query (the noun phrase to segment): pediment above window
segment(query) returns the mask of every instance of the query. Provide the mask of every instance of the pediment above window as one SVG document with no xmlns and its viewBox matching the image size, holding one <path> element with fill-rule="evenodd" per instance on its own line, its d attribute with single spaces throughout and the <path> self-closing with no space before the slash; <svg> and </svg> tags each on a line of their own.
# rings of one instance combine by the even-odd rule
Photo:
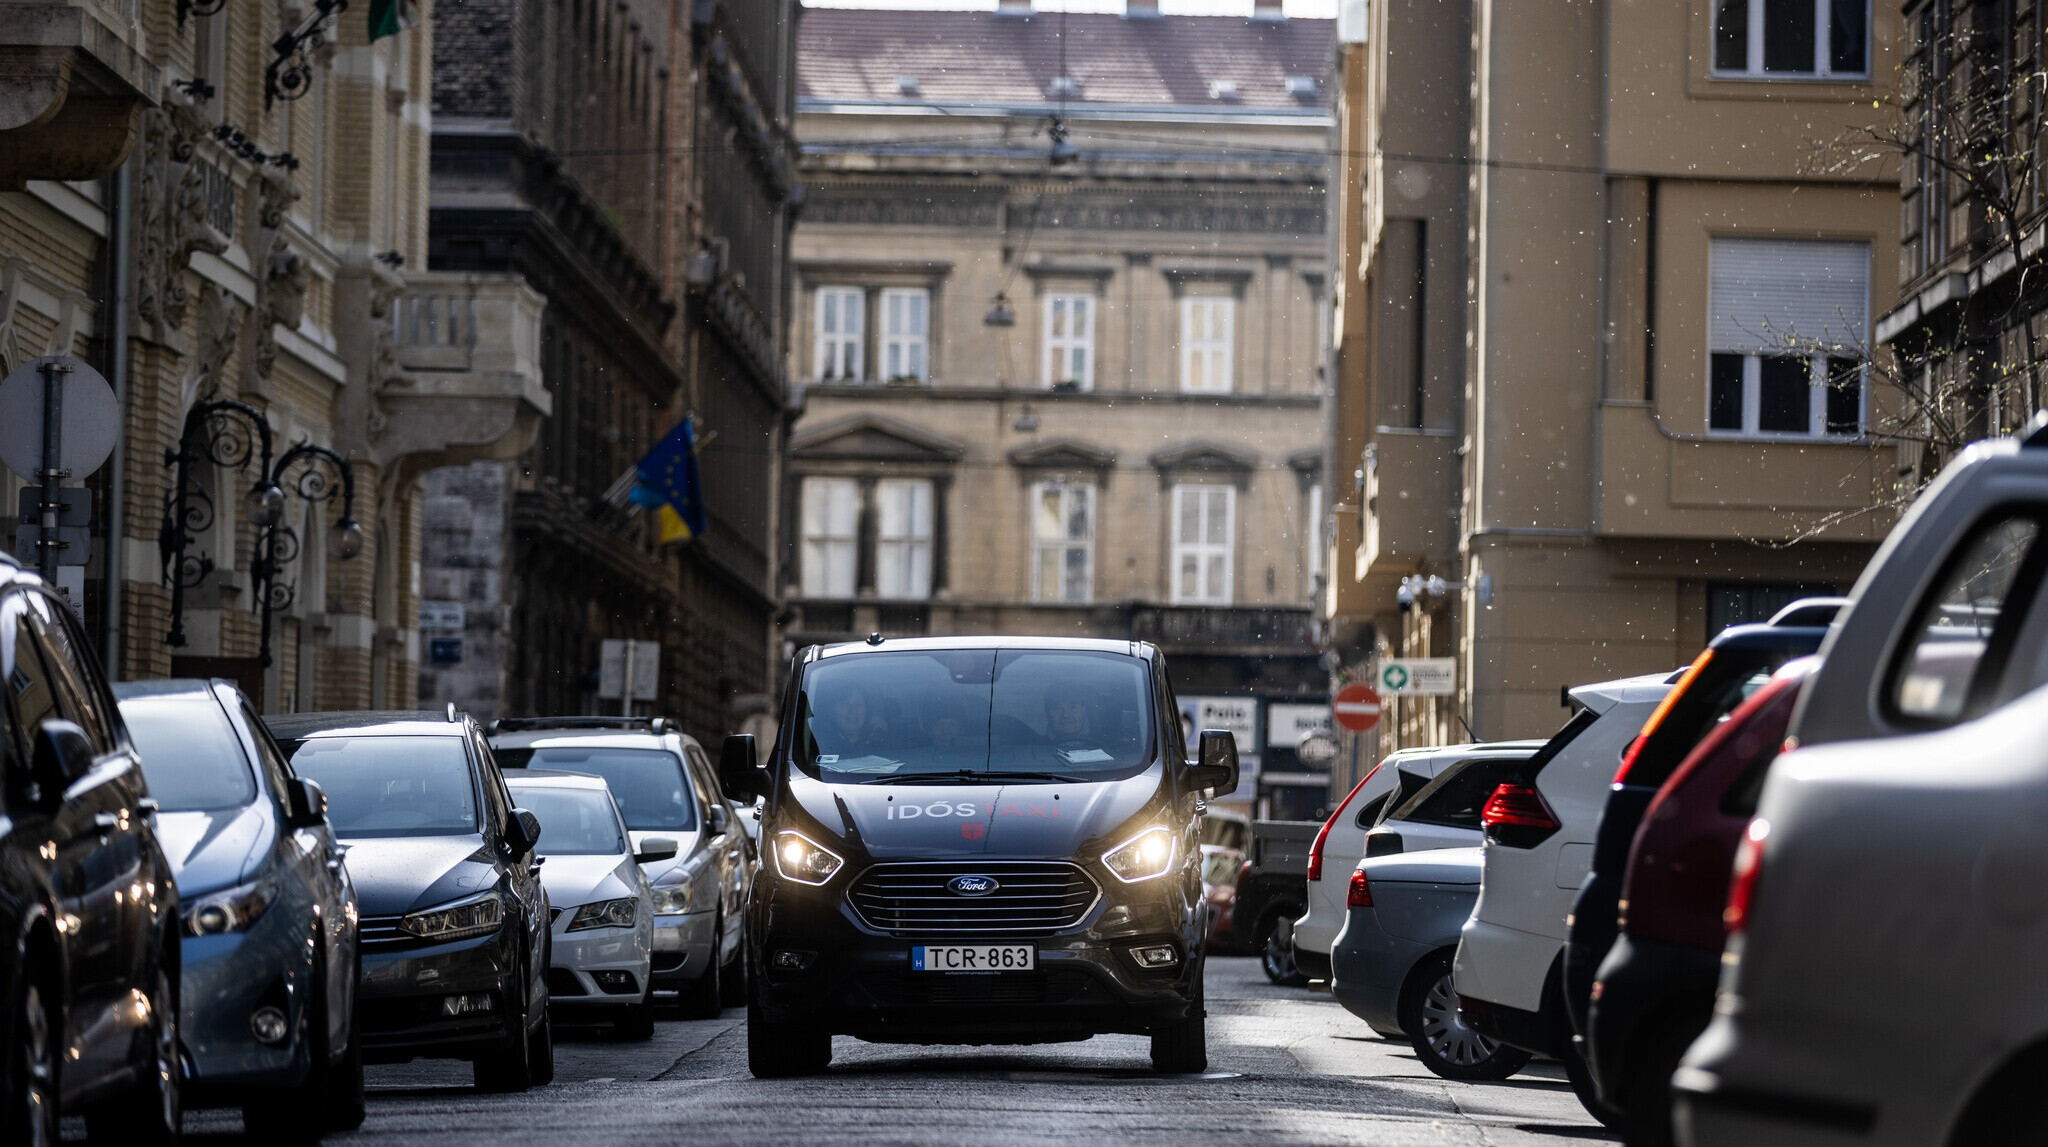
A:
<svg viewBox="0 0 2048 1147">
<path fill-rule="evenodd" d="M 1115 466 L 1116 454 L 1113 450 L 1072 439 L 1055 438 L 1012 449 L 1008 455 L 1009 461 L 1018 468 L 1036 470 L 1086 471 L 1105 471 Z"/>
<path fill-rule="evenodd" d="M 791 441 L 790 453 L 793 458 L 815 461 L 840 460 L 949 464 L 958 462 L 966 453 L 965 445 L 901 421 L 865 413 L 798 432 Z"/>
<path fill-rule="evenodd" d="M 1248 485 L 1251 474 L 1259 467 L 1259 458 L 1254 454 L 1214 442 L 1197 441 L 1157 452 L 1150 456 L 1150 464 L 1160 472 L 1163 485 L 1179 481 L 1198 481 L 1205 478 L 1231 482 L 1242 489 Z"/>
</svg>

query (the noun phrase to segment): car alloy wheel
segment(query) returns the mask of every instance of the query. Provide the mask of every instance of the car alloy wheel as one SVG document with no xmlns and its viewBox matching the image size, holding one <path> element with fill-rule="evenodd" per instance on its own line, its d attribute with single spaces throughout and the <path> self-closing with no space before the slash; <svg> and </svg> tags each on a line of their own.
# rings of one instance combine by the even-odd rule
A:
<svg viewBox="0 0 2048 1147">
<path fill-rule="evenodd" d="M 1293 939 L 1293 918 L 1281 912 L 1264 931 L 1264 937 L 1260 946 L 1262 968 L 1270 981 L 1280 986 L 1299 986 L 1308 982 L 1299 970 L 1296 960 Z"/>
<path fill-rule="evenodd" d="M 1435 981 L 1426 992 L 1421 1003 L 1422 1037 L 1436 1054 L 1448 1063 L 1460 1067 L 1474 1067 L 1491 1058 L 1501 1045 L 1466 1026 L 1457 1016 L 1457 996 L 1453 989 L 1451 975 L 1446 973 Z"/>
<path fill-rule="evenodd" d="M 19 1068 L 22 1074 L 19 1116 L 21 1126 L 15 1129 L 24 1135 L 24 1147 L 54 1147 L 59 1141 L 60 1120 L 57 1105 L 56 1075 L 58 1068 L 51 1013 L 44 1002 L 41 988 L 32 978 L 24 986 Z"/>
</svg>

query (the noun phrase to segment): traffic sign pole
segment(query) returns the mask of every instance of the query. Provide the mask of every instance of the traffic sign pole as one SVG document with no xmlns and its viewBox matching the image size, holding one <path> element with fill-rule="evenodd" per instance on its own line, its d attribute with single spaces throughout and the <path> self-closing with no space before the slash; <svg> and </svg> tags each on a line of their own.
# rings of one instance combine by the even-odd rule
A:
<svg viewBox="0 0 2048 1147">
<path fill-rule="evenodd" d="M 67 472 L 61 469 L 63 395 L 65 376 L 71 372 L 70 364 L 59 360 L 47 360 L 40 365 L 43 382 L 43 444 L 40 475 L 42 491 L 39 519 L 41 529 L 37 544 L 38 571 L 45 582 L 54 584 L 61 545 L 58 532 L 59 515 L 62 505 L 59 489 L 61 479 Z"/>
</svg>

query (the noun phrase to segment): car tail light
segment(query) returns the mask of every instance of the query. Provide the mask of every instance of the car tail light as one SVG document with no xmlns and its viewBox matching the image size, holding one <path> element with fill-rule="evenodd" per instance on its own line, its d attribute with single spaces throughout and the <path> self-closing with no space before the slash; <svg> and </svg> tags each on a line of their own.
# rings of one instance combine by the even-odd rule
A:
<svg viewBox="0 0 2048 1147">
<path fill-rule="evenodd" d="M 1331 828 L 1366 784 L 1379 769 L 1380 764 L 1376 763 L 1343 799 L 1321 827 L 1312 843 L 1308 858 L 1306 878 L 1312 882 L 1320 881 L 1325 843 Z"/>
<path fill-rule="evenodd" d="M 1373 907 L 1373 901 L 1367 874 L 1362 870 L 1353 870 L 1347 892 L 1346 908 Z"/>
<path fill-rule="evenodd" d="M 1511 827 L 1556 831 L 1560 826 L 1537 790 L 1529 786 L 1503 783 L 1497 787 L 1482 809 L 1480 822 L 1487 827 Z"/>
<path fill-rule="evenodd" d="M 1705 649 L 1694 661 L 1676 683 L 1665 695 L 1646 721 L 1638 735 L 1630 744 L 1624 753 L 1612 783 L 1617 785 L 1624 784 L 1646 743 L 1655 733 L 1665 718 L 1694 681 L 1713 659 L 1713 649 Z"/>
<path fill-rule="evenodd" d="M 1753 905 L 1756 887 L 1761 872 L 1763 843 L 1770 833 L 1769 823 L 1760 817 L 1752 820 L 1738 848 L 1734 862 L 1728 898 L 1723 914 L 1724 932 L 1731 937 L 1745 930 Z"/>
</svg>

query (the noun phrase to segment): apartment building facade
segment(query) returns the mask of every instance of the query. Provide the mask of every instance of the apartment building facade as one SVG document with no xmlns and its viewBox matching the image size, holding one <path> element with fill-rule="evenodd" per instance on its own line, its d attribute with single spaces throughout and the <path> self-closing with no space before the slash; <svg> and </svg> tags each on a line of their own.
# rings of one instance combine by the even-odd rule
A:
<svg viewBox="0 0 2048 1147">
<path fill-rule="evenodd" d="M 90 491 L 91 557 L 81 577 L 60 569 L 116 677 L 231 676 L 267 710 L 411 706 L 415 695 L 421 470 L 446 460 L 522 449 L 550 407 L 539 381 L 535 300 L 513 279 L 426 272 L 426 103 L 432 54 L 431 11 L 413 28 L 372 41 L 365 15 L 287 6 L 73 1 L 6 5 L 0 12 L 0 53 L 20 64 L 0 87 L 10 114 L 0 136 L 0 372 L 47 354 L 73 354 L 110 380 L 124 420 L 110 463 L 70 481 Z M 280 486 L 284 504 L 275 530 L 260 527 L 244 494 L 269 480 Z M 186 455 L 184 500 L 166 453 Z M 23 478 L 9 474 L 0 492 L 12 507 Z M 55 69 L 66 82 L 38 82 L 36 69 Z"/>
<path fill-rule="evenodd" d="M 1467 9 L 1411 2 L 1350 6 L 1357 28 L 1341 133 L 1361 154 L 1344 194 L 1361 200 L 1338 255 L 1347 292 L 1336 319 L 1339 363 L 1331 469 L 1353 477 L 1332 523 L 1332 583 L 1323 603 L 1340 672 L 1364 678 L 1386 656 L 1456 657 L 1456 693 L 1391 705 L 1381 746 L 1545 734 L 1561 722 L 1560 687 L 1679 666 L 1724 625 L 1764 618 L 1792 597 L 1847 590 L 1892 519 L 1883 506 L 1898 453 L 1883 430 L 1889 397 L 1870 358 L 1870 320 L 1888 309 L 1899 242 L 1896 167 L 1874 163 L 1834 172 L 1828 147 L 1869 127 L 1896 84 L 1899 14 L 1879 2 L 1828 0 L 1789 17 L 1761 0 L 1565 7 L 1526 0 L 1481 0 Z"/>
<path fill-rule="evenodd" d="M 1163 16 L 1137 3 L 1128 15 L 1034 12 L 1019 4 L 994 12 L 807 11 L 800 40 L 800 117 L 808 202 L 795 242 L 790 368 L 804 395 L 788 448 L 781 538 L 790 645 L 882 634 L 1050 634 L 1152 640 L 1167 650 L 1175 687 L 1196 723 L 1233 726 L 1249 759 L 1263 749 L 1269 771 L 1291 771 L 1303 703 L 1321 711 L 1325 678 L 1311 637 L 1312 523 L 1322 516 L 1320 352 L 1327 290 L 1324 235 L 1329 21 L 1296 19 Z"/>
</svg>

